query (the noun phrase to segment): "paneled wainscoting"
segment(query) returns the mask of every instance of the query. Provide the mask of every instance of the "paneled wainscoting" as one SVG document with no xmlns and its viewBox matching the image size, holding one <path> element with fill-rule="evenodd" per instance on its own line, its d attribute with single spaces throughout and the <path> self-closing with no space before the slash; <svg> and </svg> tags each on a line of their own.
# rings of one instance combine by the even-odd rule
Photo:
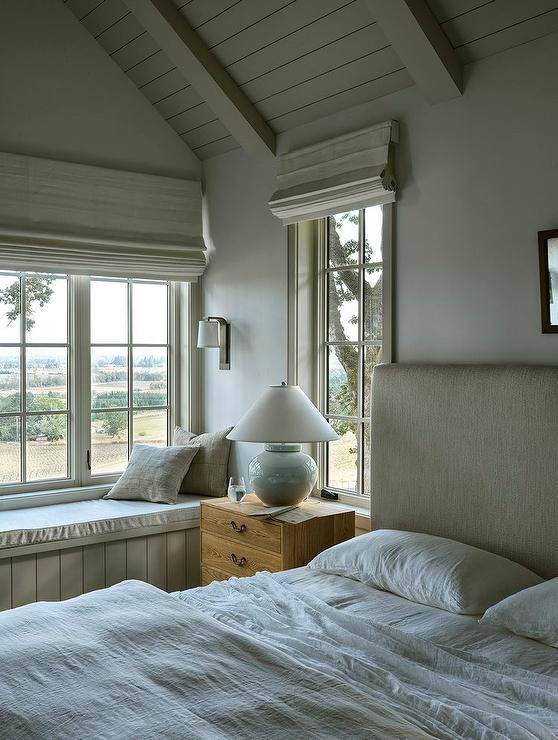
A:
<svg viewBox="0 0 558 740">
<path fill-rule="evenodd" d="M 0 611 L 37 601 L 58 601 L 111 585 L 126 579 L 140 579 L 167 591 L 181 590 L 199 585 L 200 577 L 199 526 L 184 527 L 182 522 L 179 529 L 172 526 L 142 528 L 141 533 L 134 529 L 114 536 L 87 538 L 0 550 Z"/>
</svg>

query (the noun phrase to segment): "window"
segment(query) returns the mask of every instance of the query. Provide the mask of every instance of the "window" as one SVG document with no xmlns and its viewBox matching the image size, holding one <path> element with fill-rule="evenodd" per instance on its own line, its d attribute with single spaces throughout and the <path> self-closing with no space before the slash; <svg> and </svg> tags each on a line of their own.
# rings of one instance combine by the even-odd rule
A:
<svg viewBox="0 0 558 740">
<path fill-rule="evenodd" d="M 110 482 L 124 469 L 135 441 L 166 446 L 169 438 L 172 406 L 172 371 L 173 301 L 178 293 L 169 283 L 143 280 L 107 279 L 0 272 L 0 493 Z"/>
<path fill-rule="evenodd" d="M 370 422 L 370 380 L 373 367 L 382 357 L 384 333 L 383 276 L 383 211 L 381 205 L 330 216 L 327 220 L 318 268 L 320 285 L 319 330 L 319 380 L 321 410 L 340 436 L 340 440 L 322 445 L 319 454 L 322 479 L 321 486 L 333 490 L 341 496 L 370 496 Z"/>
<path fill-rule="evenodd" d="M 163 446 L 167 444 L 169 431 L 168 374 L 169 345 L 168 340 L 168 285 L 138 281 L 112 281 L 93 279 L 91 283 L 91 471 L 93 475 L 121 472 L 125 467 L 134 442 L 142 442 Z"/>
<path fill-rule="evenodd" d="M 70 477 L 69 409 L 72 405 L 69 379 L 69 334 L 70 320 L 68 279 L 63 276 L 0 274 L 0 485 L 46 480 L 62 480 Z"/>
</svg>

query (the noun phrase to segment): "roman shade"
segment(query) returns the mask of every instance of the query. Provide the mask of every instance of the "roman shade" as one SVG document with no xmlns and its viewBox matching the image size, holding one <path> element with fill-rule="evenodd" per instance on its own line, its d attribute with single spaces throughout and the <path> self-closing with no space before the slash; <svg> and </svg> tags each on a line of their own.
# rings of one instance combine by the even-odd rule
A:
<svg viewBox="0 0 558 740">
<path fill-rule="evenodd" d="M 344 211 L 395 201 L 396 183 L 393 168 L 393 146 L 398 140 L 398 122 L 388 121 L 370 127 L 280 155 L 276 190 L 273 194 L 269 203 L 272 213 L 280 219 L 284 225 L 319 218 Z"/>
<path fill-rule="evenodd" d="M 0 153 L 0 269 L 122 277 L 131 277 L 192 282 L 203 273 L 206 264 L 202 231 L 201 187 L 199 182 L 5 153 Z"/>
</svg>

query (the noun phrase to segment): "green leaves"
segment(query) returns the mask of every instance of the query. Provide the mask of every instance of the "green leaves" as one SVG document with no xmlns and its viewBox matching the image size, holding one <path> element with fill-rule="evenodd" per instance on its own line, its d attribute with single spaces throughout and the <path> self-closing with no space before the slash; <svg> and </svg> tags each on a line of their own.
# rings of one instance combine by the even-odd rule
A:
<svg viewBox="0 0 558 740">
<path fill-rule="evenodd" d="M 26 310 L 25 323 L 27 332 L 34 326 L 35 322 L 33 315 L 36 308 L 43 308 L 49 301 L 54 291 L 51 285 L 54 279 L 49 277 L 27 277 L 25 281 L 26 288 L 25 301 Z M 6 317 L 10 323 L 14 322 L 20 317 L 22 309 L 21 281 L 18 277 L 13 283 L 6 288 L 0 291 L 0 303 L 4 304 L 9 307 L 7 312 Z"/>
</svg>

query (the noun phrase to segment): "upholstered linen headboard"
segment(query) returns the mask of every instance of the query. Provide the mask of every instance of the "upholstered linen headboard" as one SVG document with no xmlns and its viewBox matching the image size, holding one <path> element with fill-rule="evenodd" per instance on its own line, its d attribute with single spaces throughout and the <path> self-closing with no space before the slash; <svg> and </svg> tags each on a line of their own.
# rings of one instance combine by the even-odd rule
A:
<svg viewBox="0 0 558 740">
<path fill-rule="evenodd" d="M 373 528 L 389 528 L 428 533 L 461 541 L 500 554 L 523 564 L 545 577 L 558 577 L 558 367 L 533 366 L 427 365 L 378 365 L 373 372 L 371 441 L 372 471 L 371 515 Z"/>
</svg>

